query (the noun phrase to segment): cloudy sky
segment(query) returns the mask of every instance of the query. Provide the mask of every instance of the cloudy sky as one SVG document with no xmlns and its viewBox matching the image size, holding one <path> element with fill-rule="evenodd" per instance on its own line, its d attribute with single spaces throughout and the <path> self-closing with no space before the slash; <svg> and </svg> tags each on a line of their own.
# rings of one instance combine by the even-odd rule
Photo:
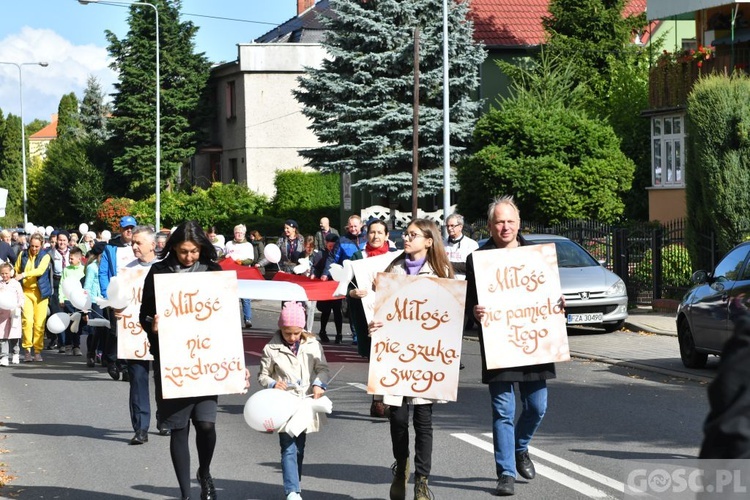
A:
<svg viewBox="0 0 750 500">
<path fill-rule="evenodd" d="M 80 100 L 89 75 L 95 75 L 108 93 L 117 76 L 108 68 L 109 62 L 104 31 L 109 29 L 121 38 L 127 34 L 127 7 L 108 5 L 82 5 L 76 0 L 4 0 L 0 20 L 0 62 L 24 63 L 47 62 L 50 66 L 22 65 L 24 120 L 26 124 L 36 118 L 49 120 L 52 113 L 56 113 L 60 97 L 74 91 Z M 182 17 L 200 27 L 196 39 L 197 50 L 205 53 L 211 62 L 235 61 L 237 54 L 236 44 L 248 42 L 279 24 L 296 15 L 297 0 L 182 0 Z M 18 69 L 14 65 L 0 64 L 0 106 L 5 116 L 9 113 L 20 114 Z"/>
</svg>

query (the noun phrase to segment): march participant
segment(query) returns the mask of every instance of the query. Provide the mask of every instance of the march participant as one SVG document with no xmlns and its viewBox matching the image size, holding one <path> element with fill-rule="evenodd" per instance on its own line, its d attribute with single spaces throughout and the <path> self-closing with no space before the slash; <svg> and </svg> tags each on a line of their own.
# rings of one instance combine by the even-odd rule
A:
<svg viewBox="0 0 750 500">
<path fill-rule="evenodd" d="M 121 218 L 119 223 L 121 230 L 119 235 L 109 240 L 101 258 L 98 277 L 102 296 L 106 299 L 108 286 L 111 278 L 117 275 L 118 270 L 134 260 L 132 245 L 132 238 L 133 230 L 137 224 L 136 219 L 129 214 Z M 107 365 L 108 372 L 113 380 L 119 380 L 121 372 L 125 381 L 128 377 L 128 373 L 123 364 L 116 356 L 117 341 L 116 337 L 117 327 L 117 319 L 111 309 L 106 309 L 110 323 L 110 332 L 105 338 L 105 345 L 103 357 Z"/>
<path fill-rule="evenodd" d="M 284 304 L 278 321 L 279 329 L 263 349 L 258 380 L 261 386 L 290 392 L 300 398 L 308 397 L 319 398 L 324 394 L 329 377 L 329 370 L 322 346 L 311 333 L 304 330 L 306 320 L 304 307 L 301 303 L 291 301 Z M 302 498 L 300 484 L 307 434 L 319 430 L 324 417 L 317 412 L 305 431 L 295 437 L 288 434 L 283 427 L 278 432 L 281 450 L 281 460 L 284 490 L 287 500 L 297 500 Z"/>
<path fill-rule="evenodd" d="M 149 373 L 151 362 L 147 360 L 137 359 L 126 359 L 125 363 L 130 385 L 129 400 L 129 408 L 132 426 L 135 433 L 130 441 L 130 445 L 139 445 L 148 442 L 148 433 L 151 417 L 151 410 L 149 390 Z M 155 233 L 150 227 L 138 226 L 132 231 L 132 248 L 136 258 L 121 269 L 125 270 L 140 267 L 150 267 L 157 261 Z M 169 435 L 169 429 L 162 426 L 157 412 L 157 426 L 161 435 Z M 118 311 L 112 311 L 117 319 L 122 318 Z"/>
<path fill-rule="evenodd" d="M 216 433 L 217 395 L 164 399 L 162 395 L 162 387 L 160 373 L 160 353 L 158 340 L 159 328 L 159 317 L 156 313 L 156 299 L 153 276 L 160 274 L 221 271 L 222 269 L 215 261 L 217 257 L 215 249 L 198 222 L 193 220 L 180 224 L 171 234 L 166 243 L 162 260 L 152 265 L 144 283 L 139 320 L 148 336 L 151 352 L 154 358 L 154 376 L 157 411 L 164 425 L 171 430 L 170 454 L 183 499 L 190 498 L 190 468 L 189 425 L 191 420 L 195 428 L 199 465 L 197 476 L 201 489 L 201 500 L 215 500 L 217 496 L 210 469 L 216 443 Z"/>
<path fill-rule="evenodd" d="M 44 238 L 40 233 L 36 233 L 31 236 L 28 249 L 21 251 L 18 256 L 15 265 L 15 279 L 21 282 L 24 294 L 26 299 L 22 311 L 22 348 L 26 351 L 24 361 L 28 362 L 35 361 L 40 362 L 44 360 L 41 355 L 44 345 L 44 333 L 49 299 L 52 295 L 51 259 L 48 253 L 42 250 Z M 32 359 L 32 349 L 34 354 Z"/>
<path fill-rule="evenodd" d="M 255 260 L 254 248 L 251 242 L 246 239 L 246 227 L 243 223 L 235 226 L 233 231 L 234 239 L 226 243 L 224 251 L 224 256 L 234 261 L 239 265 L 252 266 Z M 252 328 L 252 311 L 250 299 L 240 299 L 242 310 L 244 323 L 243 324 L 244 328 Z M 211 242 L 216 246 L 215 242 Z"/>
<path fill-rule="evenodd" d="M 488 385 L 491 398 L 493 422 L 493 440 L 497 479 L 495 494 L 501 496 L 513 495 L 516 473 L 529 480 L 535 478 L 535 469 L 528 452 L 528 446 L 535 432 L 541 423 L 547 409 L 547 380 L 556 378 L 554 363 L 548 363 L 500 369 L 487 369 L 483 332 L 481 324 L 487 308 L 501 306 L 497 304 L 478 304 L 475 275 L 483 269 L 474 269 L 472 253 L 467 260 L 467 275 L 468 286 L 466 308 L 471 311 L 480 325 L 479 336 L 482 364 L 482 382 Z M 488 222 L 491 238 L 476 251 L 484 251 L 499 248 L 513 248 L 525 245 L 526 241 L 518 232 L 520 225 L 520 213 L 511 196 L 497 197 L 488 207 Z M 523 409 L 517 423 L 514 425 L 516 404 L 515 387 L 517 383 Z"/>
<path fill-rule="evenodd" d="M 445 247 L 447 256 L 453 268 L 457 278 L 465 279 L 466 269 L 466 262 L 468 255 L 478 248 L 478 243 L 467 236 L 463 235 L 464 221 L 464 217 L 456 212 L 448 217 L 446 221 L 446 225 L 448 237 L 445 241 Z"/>
<path fill-rule="evenodd" d="M 404 500 L 406 496 L 406 486 L 409 476 L 409 406 L 412 406 L 415 434 L 415 477 L 414 500 L 430 500 L 432 495 L 428 487 L 428 480 L 431 469 L 431 460 L 433 444 L 432 418 L 433 400 L 421 398 L 385 395 L 382 400 L 390 409 L 390 431 L 393 455 L 396 461 L 393 467 L 394 477 L 390 489 L 390 500 Z M 453 278 L 454 274 L 447 258 L 437 226 L 431 221 L 424 219 L 416 219 L 409 224 L 403 235 L 404 241 L 404 253 L 385 270 L 397 274 L 446 278 Z M 372 321 L 369 325 L 370 335 L 382 327 L 382 323 Z"/>
</svg>

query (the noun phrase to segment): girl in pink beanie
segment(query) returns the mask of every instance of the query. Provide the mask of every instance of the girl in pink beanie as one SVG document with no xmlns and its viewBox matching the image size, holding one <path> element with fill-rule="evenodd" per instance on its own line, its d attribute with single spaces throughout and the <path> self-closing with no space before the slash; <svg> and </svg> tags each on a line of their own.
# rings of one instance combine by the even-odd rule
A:
<svg viewBox="0 0 750 500">
<path fill-rule="evenodd" d="M 328 367 L 322 347 L 314 335 L 304 330 L 306 323 L 305 308 L 300 302 L 287 302 L 283 304 L 278 323 L 279 329 L 264 348 L 260 363 L 259 383 L 262 387 L 289 391 L 301 398 L 309 396 L 319 399 L 324 393 L 330 376 Z M 316 412 L 315 417 L 305 432 L 295 437 L 286 433 L 283 426 L 279 431 L 282 471 L 285 495 L 288 500 L 301 499 L 300 479 L 307 432 L 318 432 L 325 416 Z"/>
</svg>

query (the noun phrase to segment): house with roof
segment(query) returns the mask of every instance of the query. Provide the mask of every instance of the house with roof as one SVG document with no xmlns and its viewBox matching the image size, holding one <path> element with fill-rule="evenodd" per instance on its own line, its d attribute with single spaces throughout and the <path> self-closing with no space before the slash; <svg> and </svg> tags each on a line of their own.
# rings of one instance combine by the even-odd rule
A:
<svg viewBox="0 0 750 500">
<path fill-rule="evenodd" d="M 668 20 L 680 20 L 694 26 L 695 31 L 694 40 L 683 40 L 683 45 L 676 45 L 677 50 L 662 56 L 651 70 L 649 78 L 649 108 L 642 113 L 651 121 L 651 157 L 652 185 L 649 191 L 649 216 L 651 220 L 667 221 L 684 218 L 687 214 L 685 195 L 685 167 L 687 140 L 685 124 L 687 98 L 694 84 L 701 75 L 716 72 L 726 74 L 731 73 L 735 68 L 747 71 L 750 60 L 750 4 L 742 0 L 684 0 L 677 2 L 666 0 L 649 0 L 647 13 L 650 23 Z M 694 51 L 700 47 L 710 48 L 710 56 L 706 59 L 703 51 Z"/>
<path fill-rule="evenodd" d="M 193 162 L 190 174 L 194 183 L 205 186 L 212 182 L 233 182 L 244 183 L 254 190 L 270 196 L 274 193 L 273 181 L 276 170 L 305 167 L 306 161 L 297 151 L 319 146 L 316 136 L 308 129 L 308 123 L 292 93 L 297 87 L 297 78 L 305 73 L 305 67 L 317 67 L 327 55 L 320 44 L 326 32 L 320 17 L 334 15 L 327 0 L 298 0 L 296 16 L 269 31 L 251 43 L 238 43 L 238 60 L 212 68 L 210 81 L 214 118 L 211 128 L 211 145 L 201 149 Z M 496 60 L 512 61 L 516 58 L 528 56 L 539 49 L 545 37 L 541 19 L 548 14 L 549 0 L 471 0 L 470 15 L 475 27 L 475 39 L 486 47 L 488 56 L 480 69 L 481 83 L 477 93 L 488 110 L 498 96 L 507 94 L 508 81 L 497 65 Z M 676 41 L 679 21 L 666 19 L 657 22 L 644 33 L 635 34 L 638 43 L 650 43 L 657 31 Z M 644 12 L 646 0 L 630 0 L 625 15 Z"/>
<path fill-rule="evenodd" d="M 57 134 L 58 114 L 56 113 L 51 115 L 51 122 L 40 130 L 28 137 L 29 157 L 33 163 L 36 158 L 38 158 L 40 162 L 46 160 L 46 153 L 50 142 L 57 138 Z"/>
</svg>

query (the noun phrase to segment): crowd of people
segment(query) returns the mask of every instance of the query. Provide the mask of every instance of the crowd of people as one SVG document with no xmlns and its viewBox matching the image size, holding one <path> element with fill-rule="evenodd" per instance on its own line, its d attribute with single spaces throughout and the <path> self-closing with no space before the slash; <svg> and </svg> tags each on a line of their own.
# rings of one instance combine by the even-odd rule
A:
<svg viewBox="0 0 750 500">
<path fill-rule="evenodd" d="M 162 398 L 154 283 L 154 274 L 221 270 L 216 262 L 225 257 L 243 266 L 267 267 L 277 264 L 279 272 L 302 273 L 313 279 L 330 280 L 332 265 L 383 255 L 395 250 L 387 223 L 377 219 L 364 224 L 359 216 L 353 214 L 340 234 L 324 216 L 315 235 L 303 236 L 295 219 L 286 220 L 277 242 L 281 256 L 277 263 L 266 258 L 261 234 L 237 223 L 232 238 L 223 238 L 214 227 L 202 228 L 195 220 L 181 224 L 169 234 L 158 233 L 127 215 L 119 221 L 120 234 L 109 238 L 90 233 L 75 236 L 64 230 L 26 236 L 23 231 L 0 232 L 0 255 L 6 262 L 0 266 L 0 292 L 7 309 L 0 309 L 0 367 L 21 362 L 42 362 L 47 312 L 75 310 L 60 283 L 69 278 L 80 279 L 93 304 L 88 315 L 109 318 L 109 327 L 87 327 L 85 348 L 87 366 L 104 365 L 112 379 L 130 381 L 129 409 L 134 433 L 130 445 L 146 444 L 151 416 L 148 361 L 117 359 L 117 325 L 119 310 L 98 307 L 97 300 L 107 299 L 108 284 L 122 268 L 147 265 L 139 320 L 149 339 L 154 371 L 157 430 L 163 435 L 169 435 L 171 457 L 183 499 L 190 496 L 189 423 L 194 423 L 199 464 L 197 476 L 203 500 L 217 499 L 210 468 L 216 442 L 217 396 L 170 399 Z M 448 238 L 442 239 L 439 228 L 432 220 L 414 219 L 403 232 L 404 252 L 385 269 L 388 273 L 468 280 L 467 318 L 478 322 L 483 364 L 482 381 L 489 386 L 493 421 L 493 439 L 498 480 L 495 495 L 513 495 L 516 473 L 530 481 L 536 474 L 528 452 L 528 444 L 547 410 L 546 380 L 555 377 L 554 364 L 487 370 L 486 365 L 481 320 L 490 304 L 477 303 L 472 252 L 525 245 L 519 231 L 521 214 L 510 196 L 494 200 L 488 212 L 490 238 L 482 247 L 464 234 L 463 217 L 456 213 L 446 219 Z M 284 303 L 280 314 L 279 329 L 262 352 L 259 385 L 317 398 L 325 392 L 329 374 L 322 345 L 331 342 L 326 329 L 332 312 L 335 329 L 335 343 L 343 343 L 342 300 L 319 301 L 320 331 L 312 334 L 314 304 Z M 389 495 L 392 500 L 405 499 L 410 470 L 409 417 L 411 412 L 415 434 L 415 500 L 432 499 L 428 484 L 431 469 L 433 400 L 413 397 L 375 396 L 369 409 L 372 417 L 389 419 L 394 466 Z M 285 495 L 290 499 L 301 498 L 300 480 L 306 433 L 292 437 L 280 431 L 281 460 Z M 371 291 L 359 287 L 353 279 L 347 293 L 352 342 L 364 358 L 370 356 L 370 335 L 383 325 L 366 321 L 361 300 Z M 79 332 L 68 329 L 56 335 L 47 331 L 48 347 L 73 356 L 83 356 Z M 242 327 L 252 328 L 251 300 L 241 299 Z M 519 391 L 524 410 L 515 424 L 515 391 Z M 291 371 L 302 383 L 291 384 Z M 319 430 L 318 420 L 307 431 Z"/>
</svg>

